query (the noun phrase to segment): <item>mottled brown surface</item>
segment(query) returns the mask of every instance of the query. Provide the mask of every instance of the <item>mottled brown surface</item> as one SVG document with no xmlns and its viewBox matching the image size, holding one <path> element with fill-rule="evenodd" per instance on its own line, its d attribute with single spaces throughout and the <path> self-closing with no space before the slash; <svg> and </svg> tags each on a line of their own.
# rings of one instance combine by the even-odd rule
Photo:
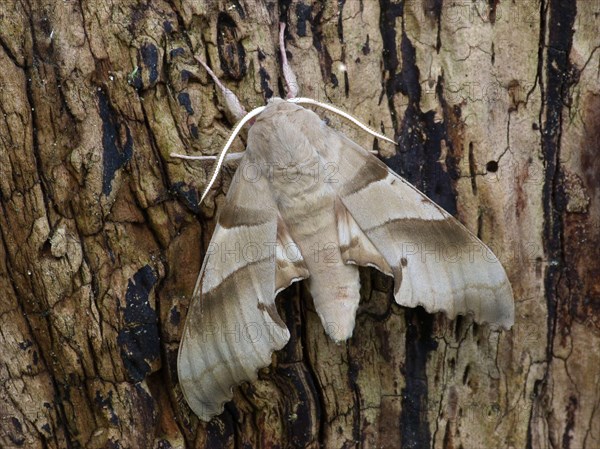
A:
<svg viewBox="0 0 600 449">
<path fill-rule="evenodd" d="M 411 0 L 315 2 L 292 0 L 106 2 L 2 2 L 0 17 L 0 446 L 4 448 L 260 448 L 283 447 L 368 448 L 600 448 L 600 192 L 598 147 L 600 123 L 599 41 L 600 4 L 595 0 L 572 2 L 545 0 L 531 2 Z M 203 56 L 248 108 L 264 103 L 265 96 L 282 94 L 276 28 L 281 16 L 288 22 L 287 50 L 304 96 L 331 102 L 400 141 L 398 153 L 332 116 L 329 122 L 368 149 L 378 145 L 387 163 L 452 213 L 492 247 L 508 271 L 516 297 L 516 323 L 512 331 L 493 332 L 462 317 L 454 321 L 394 305 L 390 279 L 373 271 L 361 272 L 363 297 L 353 338 L 340 346 L 327 339 L 304 285 L 293 285 L 277 302 L 291 334 L 290 344 L 275 354 L 273 366 L 260 372 L 258 381 L 237 389 L 224 414 L 208 424 L 199 424 L 183 403 L 174 375 L 178 342 L 203 253 L 215 225 L 214 215 L 230 182 L 233 168 L 227 168 L 203 207 L 196 206 L 210 167 L 169 159 L 171 151 L 213 154 L 222 146 L 232 125 L 220 110 L 222 99 L 192 56 Z M 234 151 L 243 149 L 243 139 L 236 140 Z"/>
</svg>

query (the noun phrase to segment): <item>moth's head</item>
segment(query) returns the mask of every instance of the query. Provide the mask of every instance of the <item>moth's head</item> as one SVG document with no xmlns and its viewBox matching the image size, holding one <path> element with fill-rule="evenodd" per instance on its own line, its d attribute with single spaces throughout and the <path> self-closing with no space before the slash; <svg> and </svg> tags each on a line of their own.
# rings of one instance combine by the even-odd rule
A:
<svg viewBox="0 0 600 449">
<path fill-rule="evenodd" d="M 281 98 L 277 97 L 271 97 L 268 101 L 263 112 L 256 118 L 256 121 L 270 117 L 280 114 L 285 114 L 299 110 L 303 108 L 297 104 Z"/>
<path fill-rule="evenodd" d="M 284 102 L 286 102 L 287 101 L 279 97 L 272 97 L 267 100 L 267 105 Z"/>
<path fill-rule="evenodd" d="M 267 107 L 269 108 L 273 107 L 277 108 L 286 107 L 285 105 L 292 106 L 297 106 L 292 101 L 278 97 L 271 97 L 267 102 Z M 290 108 L 293 109 L 298 109 L 296 108 Z"/>
</svg>

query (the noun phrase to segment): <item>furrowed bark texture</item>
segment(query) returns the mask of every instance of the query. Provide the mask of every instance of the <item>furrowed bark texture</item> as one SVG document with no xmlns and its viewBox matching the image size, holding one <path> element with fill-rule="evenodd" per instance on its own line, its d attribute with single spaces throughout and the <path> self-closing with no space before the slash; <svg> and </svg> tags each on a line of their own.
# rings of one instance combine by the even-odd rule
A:
<svg viewBox="0 0 600 449">
<path fill-rule="evenodd" d="M 109 1 L 31 1 L 3 2 L 0 15 L 0 443 L 2 448 L 355 448 L 600 448 L 600 63 L 600 2 L 548 0 L 516 1 L 369 0 Z M 175 374 L 178 343 L 195 280 L 234 167 L 227 168 L 203 207 L 196 205 L 211 166 L 170 159 L 170 152 L 215 154 L 222 146 L 233 123 L 221 110 L 222 98 L 192 56 L 204 57 L 248 108 L 264 104 L 268 96 L 283 95 L 276 30 L 281 19 L 288 23 L 286 46 L 304 96 L 331 102 L 400 141 L 396 150 L 331 117 L 329 122 L 367 148 L 379 148 L 385 162 L 453 214 L 492 248 L 505 265 L 515 293 L 517 322 L 510 332 L 495 332 L 464 317 L 453 321 L 393 304 L 391 280 L 369 269 L 361 272 L 363 297 L 352 340 L 338 346 L 327 339 L 304 286 L 294 286 L 277 301 L 293 337 L 253 384 L 240 386 L 223 414 L 207 424 L 199 423 L 183 402 Z M 452 257 L 435 248 L 418 248 L 432 257 Z M 246 328 L 218 329 L 248 339 Z M 233 149 L 244 149 L 243 135 Z"/>
</svg>

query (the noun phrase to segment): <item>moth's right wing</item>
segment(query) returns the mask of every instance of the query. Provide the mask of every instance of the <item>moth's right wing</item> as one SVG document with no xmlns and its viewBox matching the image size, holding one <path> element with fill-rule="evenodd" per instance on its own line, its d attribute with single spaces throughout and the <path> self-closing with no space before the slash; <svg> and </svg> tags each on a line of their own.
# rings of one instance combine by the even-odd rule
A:
<svg viewBox="0 0 600 449">
<path fill-rule="evenodd" d="M 378 159 L 349 139 L 327 127 L 322 127 L 315 144 L 324 160 L 333 162 L 336 172 L 329 180 L 332 188 L 337 192 L 340 203 L 336 209 L 342 255 L 348 263 L 374 266 L 395 278 L 395 298 L 397 303 L 408 307 L 423 306 L 429 312 L 443 311 L 452 319 L 458 314 L 472 314 L 477 322 L 485 322 L 508 329 L 514 324 L 514 304 L 512 290 L 503 267 L 489 248 L 452 216 L 394 172 Z"/>
<path fill-rule="evenodd" d="M 289 339 L 289 331 L 278 314 L 274 301 L 276 293 L 296 281 L 309 276 L 299 251 L 293 251 L 294 244 L 279 214 L 270 192 L 268 180 L 263 176 L 247 178 L 249 161 L 244 156 L 233 179 L 205 257 L 188 313 L 179 350 L 178 363 L 178 376 L 183 393 L 192 410 L 205 422 L 223 410 L 223 404 L 232 398 L 232 388 L 241 382 L 256 380 L 257 370 L 270 364 L 273 351 L 281 349 Z"/>
</svg>

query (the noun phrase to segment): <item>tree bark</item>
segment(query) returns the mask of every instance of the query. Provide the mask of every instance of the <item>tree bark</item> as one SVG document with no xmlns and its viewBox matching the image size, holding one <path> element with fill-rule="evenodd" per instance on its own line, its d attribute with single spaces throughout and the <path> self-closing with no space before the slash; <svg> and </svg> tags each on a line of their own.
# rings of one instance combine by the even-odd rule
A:
<svg viewBox="0 0 600 449">
<path fill-rule="evenodd" d="M 533 0 L 529 2 L 413 0 L 349 0 L 317 2 L 295 0 L 74 2 L 33 0 L 4 2 L 0 14 L 0 354 L 0 446 L 6 448 L 376 448 L 596 448 L 600 446 L 600 49 L 598 1 Z M 496 332 L 465 317 L 454 320 L 394 304 L 391 279 L 372 270 L 361 271 L 363 297 L 353 338 L 340 346 L 327 339 L 304 285 L 295 286 L 281 294 L 277 304 L 291 332 L 291 340 L 253 384 L 240 385 L 224 413 L 207 424 L 199 422 L 182 400 L 176 377 L 176 353 L 191 293 L 234 166 L 223 171 L 215 192 L 202 207 L 197 203 L 211 166 L 172 160 L 170 152 L 214 154 L 222 147 L 233 123 L 221 110 L 222 98 L 192 56 L 204 57 L 247 108 L 262 105 L 269 96 L 283 96 L 277 38 L 278 21 L 287 21 L 286 47 L 303 95 L 332 103 L 398 140 L 397 149 L 373 142 L 372 138 L 330 116 L 330 123 L 367 148 L 378 148 L 387 164 L 452 213 L 493 248 L 507 270 L 515 294 L 517 322 L 511 331 Z M 243 150 L 244 138 L 235 141 L 234 150 Z"/>
</svg>

